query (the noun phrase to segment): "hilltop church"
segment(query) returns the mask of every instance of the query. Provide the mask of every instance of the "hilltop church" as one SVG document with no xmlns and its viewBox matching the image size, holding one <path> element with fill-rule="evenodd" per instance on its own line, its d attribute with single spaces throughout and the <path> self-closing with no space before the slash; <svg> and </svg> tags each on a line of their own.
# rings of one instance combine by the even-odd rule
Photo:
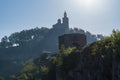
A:
<svg viewBox="0 0 120 80">
<path fill-rule="evenodd" d="M 70 47 L 74 47 L 74 44 L 77 44 L 81 46 L 82 48 L 86 43 L 86 38 L 85 34 L 82 34 L 78 33 L 80 34 L 73 33 L 75 34 L 70 34 L 69 27 L 69 17 L 68 19 L 67 14 L 68 13 L 64 12 L 64 15 L 61 21 L 61 19 L 58 19 L 56 24 L 53 25 L 51 30 L 49 32 L 49 37 L 48 35 L 45 39 L 46 44 L 45 42 L 43 46 L 43 51 L 58 52 L 60 48 L 61 45 L 65 45 L 66 48 Z"/>
<path fill-rule="evenodd" d="M 70 34 L 69 31 L 69 17 L 68 19 L 67 14 L 68 13 L 64 12 L 64 18 L 63 16 L 62 21 L 61 23 L 61 19 L 58 19 L 57 23 L 54 25 L 53 24 L 53 29 L 60 30 L 57 32 L 61 31 L 59 32 L 63 31 L 64 32 L 60 34 L 58 38 L 59 42 L 58 40 L 59 46 L 59 50 L 63 44 L 65 48 L 74 47 L 79 46 L 77 47 L 82 47 L 87 44 L 86 37 L 86 35 L 85 34 L 75 33 Z"/>
<path fill-rule="evenodd" d="M 66 10 L 64 13 L 64 17 L 63 17 L 61 22 L 61 19 L 58 19 L 57 23 L 53 25 L 53 29 L 64 31 L 66 32 L 64 33 L 68 33 L 69 31 L 69 18 L 67 16 Z"/>
</svg>

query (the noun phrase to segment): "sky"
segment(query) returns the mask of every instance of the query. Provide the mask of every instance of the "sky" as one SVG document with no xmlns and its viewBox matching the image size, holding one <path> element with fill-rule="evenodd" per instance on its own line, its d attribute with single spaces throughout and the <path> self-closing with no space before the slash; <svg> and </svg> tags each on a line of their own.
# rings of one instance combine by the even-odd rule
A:
<svg viewBox="0 0 120 80">
<path fill-rule="evenodd" d="M 73 27 L 77 27 L 86 30 L 84 31 L 89 31 L 94 34 L 98 34 L 109 35 L 111 34 L 113 29 L 117 29 L 120 30 L 120 0 L 0 0 L 0 40 L 3 36 L 7 35 L 8 37 L 11 33 L 20 31 L 25 29 L 29 29 L 37 27 L 45 27 L 52 28 L 52 25 L 56 23 L 58 21 L 56 20 L 63 17 L 64 10 L 65 11 L 66 11 L 69 18 L 70 27 L 73 28 Z"/>
</svg>

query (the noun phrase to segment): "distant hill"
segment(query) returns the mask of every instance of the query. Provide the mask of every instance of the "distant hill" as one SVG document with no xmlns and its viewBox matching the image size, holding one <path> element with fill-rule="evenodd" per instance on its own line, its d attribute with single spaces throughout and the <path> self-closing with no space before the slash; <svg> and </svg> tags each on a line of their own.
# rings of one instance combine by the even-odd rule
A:
<svg viewBox="0 0 120 80">
<path fill-rule="evenodd" d="M 20 32 L 17 32 L 13 33 L 9 36 L 8 37 L 6 36 L 1 39 L 0 46 L 0 53 L 1 57 L 2 55 L 6 55 L 6 58 L 7 59 L 12 57 L 10 57 L 5 54 L 9 54 L 11 56 L 15 56 L 19 59 L 18 57 L 19 57 L 24 61 L 24 59 L 34 58 L 35 57 L 39 55 L 39 53 L 46 51 L 51 52 L 58 52 L 58 36 L 61 36 L 62 34 L 66 34 L 65 30 L 62 30 L 54 28 L 48 29 L 50 28 L 44 28 L 46 27 L 38 28 L 39 27 L 32 29 L 28 30 L 24 30 Z M 86 34 L 87 38 L 87 44 L 90 44 L 97 41 L 98 40 L 103 39 L 104 37 L 103 35 L 99 35 L 91 34 L 91 33 L 87 31 L 85 32 L 84 30 L 76 28 L 73 29 L 71 28 L 68 33 L 75 33 Z M 2 58 L 6 59 L 4 57 L 0 58 L 2 59 Z M 17 57 L 17 54 L 19 56 Z M 25 57 L 22 57 L 23 56 Z"/>
<path fill-rule="evenodd" d="M 58 51 L 58 36 L 60 36 L 64 34 L 75 33 L 85 34 L 87 37 L 87 43 L 90 44 L 104 38 L 104 36 L 100 34 L 100 35 L 91 34 L 90 32 L 82 30 L 83 29 L 76 28 L 70 29 L 69 26 L 69 17 L 68 19 L 67 14 L 65 11 L 64 16 L 61 22 L 61 19 L 58 19 L 57 23 L 52 26 L 54 27 L 50 28 L 43 27 L 39 28 L 35 28 L 27 30 L 25 30 L 18 32 L 13 33 L 9 36 L 6 36 L 1 39 L 0 46 L 0 76 L 2 76 L 8 78 L 8 80 L 10 80 L 9 77 L 10 75 L 14 74 L 19 71 L 22 66 L 23 63 L 27 60 L 32 58 L 36 58 L 38 56 L 42 53 L 44 52 L 48 52 L 52 54 L 53 53 L 57 53 Z M 14 70 L 15 69 L 17 70 Z M 7 74 L 4 74 L 5 73 Z"/>
<path fill-rule="evenodd" d="M 28 30 L 24 30 L 20 32 L 16 32 L 11 34 L 11 35 L 7 37 L 8 36 L 3 37 L 0 44 L 0 62 L 3 64 L 0 64 L 1 68 L 0 69 L 0 74 L 4 76 L 8 75 L 3 73 L 7 73 L 5 72 L 9 71 L 8 73 L 9 75 L 9 72 L 14 74 L 14 68 L 18 69 L 18 72 L 20 67 L 24 61 L 28 60 L 28 59 L 37 57 L 41 53 L 46 51 L 48 52 L 52 52 L 54 53 L 58 51 L 58 36 L 59 36 L 65 33 L 65 31 L 58 29 L 54 28 L 48 29 L 50 28 L 41 27 L 43 28 L 36 28 Z M 84 30 L 76 28 L 72 29 L 71 30 L 70 28 L 69 33 L 77 33 L 86 34 L 87 36 L 87 43 L 89 44 L 98 40 L 98 38 L 100 39 L 104 37 L 101 35 L 97 36 L 99 35 L 94 35 L 89 32 L 85 32 Z M 8 63 L 10 67 L 11 66 L 7 71 L 4 69 L 8 69 Z M 98 37 L 101 36 L 103 37 Z M 13 66 L 15 67 L 12 67 Z"/>
</svg>

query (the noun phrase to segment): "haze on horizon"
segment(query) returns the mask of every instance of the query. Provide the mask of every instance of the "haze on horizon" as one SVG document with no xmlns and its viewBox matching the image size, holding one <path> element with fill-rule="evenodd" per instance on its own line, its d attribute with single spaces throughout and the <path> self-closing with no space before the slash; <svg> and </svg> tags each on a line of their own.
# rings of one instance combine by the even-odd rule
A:
<svg viewBox="0 0 120 80">
<path fill-rule="evenodd" d="M 120 31 L 120 15 L 119 17 L 120 11 L 120 0 L 0 0 L 0 38 L 6 35 L 9 35 L 14 32 L 20 31 L 25 29 L 29 29 L 37 27 L 46 27 L 51 28 L 53 24 L 55 24 L 58 18 L 64 17 L 63 16 L 63 14 L 66 9 L 70 22 L 70 27 L 77 27 L 91 32 L 92 33 L 97 34 L 110 35 L 113 29 L 119 29 Z"/>
</svg>

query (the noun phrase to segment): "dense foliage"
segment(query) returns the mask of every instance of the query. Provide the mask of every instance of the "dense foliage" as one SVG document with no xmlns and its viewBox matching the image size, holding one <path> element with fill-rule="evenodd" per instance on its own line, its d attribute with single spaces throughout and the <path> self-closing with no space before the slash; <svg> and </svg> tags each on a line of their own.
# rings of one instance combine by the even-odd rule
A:
<svg viewBox="0 0 120 80">
<path fill-rule="evenodd" d="M 26 69 L 22 72 L 23 73 L 18 75 L 20 76 L 16 78 L 19 78 L 17 80 L 21 80 L 19 77 L 22 75 L 23 77 L 24 75 L 23 80 L 57 80 L 55 79 L 60 78 L 63 80 L 76 80 L 80 79 L 85 80 L 98 80 L 99 77 L 99 80 L 112 80 L 113 76 L 113 71 L 115 64 L 120 64 L 120 43 L 120 32 L 118 31 L 113 31 L 112 35 L 109 37 L 104 38 L 106 39 L 101 40 L 90 45 L 88 45 L 80 49 L 74 48 L 70 48 L 66 49 L 65 50 L 64 45 L 61 49 L 59 54 L 55 55 L 53 55 L 50 57 L 49 58 L 47 54 L 40 55 L 42 56 L 36 59 L 32 62 L 29 64 L 25 65 L 24 69 L 25 67 Z M 33 65 L 34 63 L 34 67 Z M 114 63 L 114 67 L 113 65 Z M 31 77 L 30 75 L 31 73 Z M 31 72 L 32 71 L 34 72 Z"/>
<path fill-rule="evenodd" d="M 16 32 L 12 34 L 8 37 L 6 36 L 1 39 L 0 47 L 2 48 L 3 46 L 3 48 L 14 47 L 15 45 L 18 46 L 22 46 L 28 43 L 30 43 L 34 41 L 39 41 L 39 42 L 46 36 L 49 31 L 49 29 L 44 27 L 40 28 L 37 27 L 37 28 L 32 29 L 28 30 L 24 30 L 20 32 Z"/>
<path fill-rule="evenodd" d="M 0 77 L 0 80 L 4 80 L 4 78 L 2 77 Z"/>
<path fill-rule="evenodd" d="M 45 53 L 43 54 L 41 54 L 40 57 L 37 58 L 33 60 L 28 60 L 30 61 L 25 62 L 23 68 L 20 73 L 16 74 L 13 78 L 15 80 L 44 80 L 49 79 L 47 78 L 52 76 L 51 72 L 52 73 L 53 64 L 52 63 L 50 57 L 49 59 L 49 54 Z M 48 76 L 49 73 L 50 76 Z"/>
</svg>

